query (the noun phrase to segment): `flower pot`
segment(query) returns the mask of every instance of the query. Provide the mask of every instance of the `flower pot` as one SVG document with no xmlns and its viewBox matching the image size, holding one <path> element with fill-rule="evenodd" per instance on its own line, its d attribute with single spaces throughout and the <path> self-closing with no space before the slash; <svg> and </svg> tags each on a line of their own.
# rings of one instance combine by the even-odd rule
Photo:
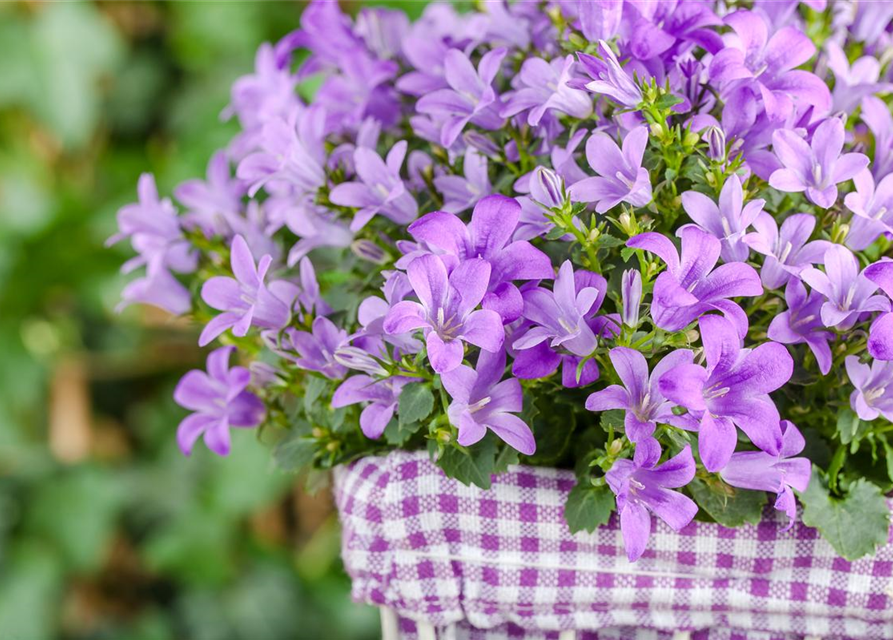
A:
<svg viewBox="0 0 893 640">
<path fill-rule="evenodd" d="M 446 477 L 422 452 L 395 452 L 385 457 L 369 457 L 335 471 L 336 501 L 343 527 L 342 553 L 356 601 L 391 609 L 401 619 L 391 634 L 401 638 L 551 638 L 741 640 L 850 639 L 889 640 L 893 635 L 893 545 L 886 545 L 873 556 L 852 562 L 840 558 L 815 530 L 799 524 L 785 532 L 783 518 L 768 510 L 759 525 L 729 529 L 713 523 L 693 522 L 678 534 L 656 519 L 649 549 L 635 564 L 627 561 L 616 517 L 593 533 L 570 534 L 563 516 L 564 499 L 576 482 L 572 471 L 518 466 L 494 478 L 490 491 L 464 485 Z"/>
</svg>

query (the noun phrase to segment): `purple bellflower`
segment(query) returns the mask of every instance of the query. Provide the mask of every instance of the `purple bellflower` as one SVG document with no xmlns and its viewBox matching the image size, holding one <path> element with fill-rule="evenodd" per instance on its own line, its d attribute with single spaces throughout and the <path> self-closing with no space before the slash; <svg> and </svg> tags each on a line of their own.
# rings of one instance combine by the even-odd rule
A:
<svg viewBox="0 0 893 640">
<path fill-rule="evenodd" d="M 227 346 L 212 351 L 207 357 L 207 372 L 198 370 L 189 371 L 179 382 L 174 392 L 174 399 L 180 405 L 194 412 L 181 422 L 177 431 L 177 441 L 182 452 L 189 456 L 196 441 L 202 436 L 209 449 L 220 456 L 228 455 L 231 445 L 229 427 L 252 428 L 261 423 L 265 414 L 265 405 L 257 396 L 246 389 L 252 379 L 249 370 L 238 366 L 230 368 L 228 363 L 235 346 Z"/>
<path fill-rule="evenodd" d="M 464 176 L 450 175 L 434 176 L 434 185 L 444 198 L 443 210 L 455 214 L 460 213 L 475 205 L 482 198 L 492 192 L 488 174 L 488 164 L 487 157 L 470 146 L 465 152 L 463 163 L 463 170 Z"/>
<path fill-rule="evenodd" d="M 671 331 L 681 330 L 708 310 L 719 310 L 732 319 L 740 335 L 746 334 L 748 322 L 743 310 L 728 298 L 739 296 L 758 296 L 763 291 L 758 274 L 752 267 L 742 262 L 730 262 L 713 269 L 721 253 L 721 242 L 698 227 L 688 226 L 679 230 L 682 248 L 680 256 L 670 239 L 660 233 L 648 232 L 635 236 L 627 242 L 627 246 L 648 251 L 660 257 L 667 265 L 667 270 L 661 273 L 655 281 L 651 309 L 652 318 L 658 327 Z"/>
<path fill-rule="evenodd" d="M 245 184 L 231 176 L 229 161 L 225 152 L 219 151 L 212 156 L 208 165 L 206 180 L 196 179 L 189 180 L 177 186 L 174 192 L 176 199 L 189 209 L 188 217 L 209 235 L 224 234 L 230 228 L 236 233 L 242 233 L 245 219 L 241 217 L 242 208 L 242 198 L 245 193 Z"/>
<path fill-rule="evenodd" d="M 747 229 L 761 212 L 765 201 L 761 199 L 751 200 L 744 206 L 742 185 L 738 176 L 733 174 L 726 179 L 719 196 L 719 206 L 704 194 L 694 191 L 687 191 L 681 195 L 683 207 L 697 226 L 722 241 L 721 256 L 724 262 L 745 262 L 749 255 L 749 247 L 742 241 Z"/>
<path fill-rule="evenodd" d="M 858 356 L 847 356 L 845 363 L 848 377 L 855 388 L 850 398 L 851 406 L 861 420 L 872 421 L 881 416 L 888 421 L 893 421 L 893 361 L 873 361 L 870 366 L 860 362 Z"/>
<path fill-rule="evenodd" d="M 515 377 L 501 381 L 506 367 L 506 353 L 501 349 L 494 353 L 483 351 L 479 354 L 476 369 L 461 365 L 442 375 L 443 386 L 453 399 L 447 411 L 451 424 L 458 429 L 458 444 L 469 446 L 481 440 L 489 429 L 510 446 L 526 455 L 531 455 L 535 452 L 536 446 L 533 434 L 529 426 L 515 414 L 521 412 L 523 401 L 521 385 Z"/>
<path fill-rule="evenodd" d="M 437 251 L 449 270 L 468 260 L 479 259 L 489 264 L 489 279 L 483 301 L 483 308 L 497 311 L 505 323 L 514 321 L 521 315 L 523 303 L 520 293 L 513 280 L 552 279 L 554 272 L 549 257 L 526 240 L 511 241 L 520 218 L 521 208 L 516 200 L 500 195 L 489 195 L 478 202 L 474 209 L 470 223 L 466 226 L 458 216 L 444 212 L 432 212 L 410 225 L 407 230 L 415 239 Z"/>
<path fill-rule="evenodd" d="M 594 274 L 587 286 L 578 291 L 573 267 L 570 261 L 565 261 L 560 268 L 551 291 L 538 287 L 523 291 L 524 306 L 522 315 L 535 325 L 513 341 L 513 349 L 523 351 L 548 340 L 551 347 L 562 347 L 573 354 L 582 357 L 589 356 L 597 346 L 597 335 L 586 321 L 593 308 L 599 308 L 606 292 L 606 284 L 604 279 Z"/>
<path fill-rule="evenodd" d="M 836 202 L 838 195 L 837 184 L 852 179 L 870 163 L 868 157 L 860 153 L 849 153 L 840 155 L 844 145 L 844 125 L 838 118 L 831 118 L 822 122 L 814 132 L 810 144 L 790 129 L 778 129 L 772 135 L 773 149 L 784 167 L 773 172 L 769 179 L 770 186 L 784 192 L 805 192 L 808 199 L 819 207 L 829 208 Z"/>
<path fill-rule="evenodd" d="M 871 172 L 866 169 L 862 171 L 853 178 L 857 190 L 846 195 L 844 201 L 845 205 L 854 214 L 850 222 L 850 230 L 846 239 L 847 246 L 854 250 L 863 250 L 871 244 L 883 233 L 893 233 L 893 174 L 886 175 L 876 184 Z"/>
<path fill-rule="evenodd" d="M 609 486 L 616 496 L 622 536 L 628 559 L 632 562 L 638 559 L 645 551 L 651 532 L 651 513 L 657 515 L 675 531 L 683 529 L 696 515 L 698 507 L 690 498 L 672 489 L 685 486 L 694 478 L 696 467 L 690 447 L 686 446 L 680 453 L 657 466 L 641 466 L 628 459 L 617 459 L 605 477 Z"/>
<path fill-rule="evenodd" d="M 391 308 L 384 321 L 384 330 L 390 334 L 401 334 L 418 329 L 424 329 L 428 358 L 435 372 L 442 374 L 460 366 L 464 353 L 464 342 L 468 342 L 484 350 L 494 352 L 501 349 L 504 341 L 504 332 L 499 314 L 489 309 L 476 309 L 486 292 L 491 270 L 490 263 L 481 258 L 471 258 L 459 264 L 449 274 L 442 260 L 437 255 L 427 254 L 412 260 L 406 272 L 419 302 L 400 301 Z"/>
<path fill-rule="evenodd" d="M 362 432 L 370 439 L 376 439 L 381 436 L 397 409 L 400 393 L 405 385 L 419 380 L 411 377 L 396 376 L 384 379 L 376 379 L 366 375 L 355 375 L 346 379 L 335 391 L 332 398 L 332 407 L 338 408 L 363 402 L 368 402 L 361 412 L 359 421 Z"/>
<path fill-rule="evenodd" d="M 621 315 L 622 323 L 626 326 L 633 329 L 637 328 L 639 324 L 639 315 L 643 292 L 643 285 L 641 275 L 638 270 L 627 270 L 623 272 L 621 280 L 621 294 L 622 304 Z"/>
<path fill-rule="evenodd" d="M 871 170 L 876 182 L 893 172 L 893 115 L 885 102 L 877 96 L 866 96 L 861 102 L 862 114 L 862 119 L 868 127 L 874 136 L 875 148 L 874 156 Z"/>
<path fill-rule="evenodd" d="M 885 312 L 876 318 L 869 329 L 868 350 L 873 357 L 879 360 L 888 361 L 893 360 L 893 312 Z M 885 258 L 865 268 L 864 273 L 866 278 L 881 288 L 888 297 L 893 299 L 893 261 Z"/>
<path fill-rule="evenodd" d="M 587 177 L 569 186 L 570 199 L 576 202 L 596 202 L 595 210 L 602 214 L 623 201 L 638 208 L 646 205 L 652 200 L 652 191 L 648 170 L 641 165 L 648 138 L 648 127 L 640 126 L 629 132 L 622 142 L 622 150 L 610 137 L 603 133 L 592 133 L 586 145 L 586 156 L 590 166 L 599 177 Z"/>
<path fill-rule="evenodd" d="M 278 329 L 286 325 L 294 302 L 298 294 L 297 287 L 285 281 L 274 281 L 268 286 L 264 281 L 273 259 L 267 254 L 256 264 L 246 241 L 240 236 L 235 236 L 231 249 L 231 267 L 235 278 L 216 276 L 206 281 L 202 288 L 202 298 L 210 307 L 223 312 L 211 320 L 203 330 L 199 339 L 199 346 L 205 346 L 226 330 L 231 328 L 235 336 L 245 336 L 252 325 L 267 329 Z"/>
<path fill-rule="evenodd" d="M 690 422 L 684 417 L 676 416 L 672 411 L 674 404 L 666 400 L 659 388 L 659 381 L 664 374 L 680 365 L 693 363 L 693 353 L 688 350 L 677 350 L 667 355 L 656 365 L 649 376 L 648 365 L 643 355 L 639 352 L 626 347 L 614 347 L 609 353 L 609 357 L 623 386 L 613 385 L 591 394 L 586 401 L 586 410 L 601 411 L 620 409 L 625 411 L 625 432 L 630 441 L 636 444 L 635 457 L 636 464 L 640 466 L 650 466 L 657 462 L 660 455 L 660 447 L 653 435 L 657 423 L 671 424 L 688 428 Z"/>
<path fill-rule="evenodd" d="M 526 121 L 531 126 L 538 126 L 547 111 L 552 110 L 580 119 L 587 119 L 593 112 L 592 97 L 585 92 L 568 86 L 575 63 L 573 55 L 567 55 L 564 59 L 556 58 L 550 62 L 536 57 L 528 58 L 523 64 L 519 73 L 516 77 L 521 88 L 505 96 L 505 102 L 499 114 L 504 117 L 510 117 L 528 110 Z"/>
<path fill-rule="evenodd" d="M 498 115 L 499 98 L 492 86 L 493 81 L 507 52 L 503 47 L 484 54 L 476 70 L 466 55 L 457 49 L 450 49 L 446 54 L 444 65 L 445 77 L 451 89 L 441 89 L 425 95 L 418 100 L 416 107 L 419 112 L 442 120 L 440 142 L 445 147 L 451 147 L 469 122 L 485 129 L 492 130 L 501 127 L 505 119 Z"/>
<path fill-rule="evenodd" d="M 294 362 L 299 368 L 320 373 L 330 379 L 339 380 L 347 375 L 348 369 L 337 360 L 336 353 L 350 343 L 346 330 L 341 329 L 326 317 L 321 316 L 314 319 L 310 332 L 300 331 L 288 327 L 279 338 L 274 331 L 266 331 L 261 335 L 274 352 Z"/>
<path fill-rule="evenodd" d="M 604 40 L 600 40 L 598 47 L 600 58 L 595 57 L 588 54 L 578 53 L 578 58 L 583 70 L 593 79 L 588 82 L 579 80 L 574 84 L 581 84 L 594 93 L 607 96 L 620 105 L 629 108 L 636 108 L 643 100 L 641 91 L 632 78 L 621 66 L 613 52 Z"/>
<path fill-rule="evenodd" d="M 406 140 L 395 143 L 388 153 L 385 162 L 373 149 L 358 147 L 354 153 L 354 162 L 359 181 L 340 183 L 333 188 L 329 196 L 332 203 L 342 206 L 353 207 L 358 209 L 350 225 L 351 231 L 356 232 L 363 228 L 375 215 L 382 214 L 398 224 L 404 225 L 415 219 L 418 214 L 418 206 L 412 195 L 406 189 L 400 175 L 400 169 L 406 156 L 407 146 Z"/>
<path fill-rule="evenodd" d="M 734 33 L 728 34 L 725 47 L 713 57 L 709 70 L 711 80 L 721 83 L 731 91 L 743 84 L 752 86 L 762 98 L 765 110 L 771 120 L 786 119 L 791 113 L 794 106 L 793 99 L 805 104 L 814 105 L 818 113 L 826 113 L 831 105 L 830 92 L 822 80 L 810 72 L 796 69 L 814 55 L 815 47 L 809 38 L 794 26 L 782 27 L 769 37 L 769 26 L 760 14 L 748 11 L 737 11 L 725 17 L 725 23 L 731 27 Z"/>
<path fill-rule="evenodd" d="M 811 463 L 806 457 L 794 457 L 805 448 L 805 440 L 795 425 L 789 421 L 781 420 L 782 442 L 778 455 L 773 455 L 760 451 L 735 452 L 720 474 L 726 483 L 734 487 L 751 490 L 772 492 L 777 495 L 775 509 L 782 511 L 788 516 L 789 520 L 786 530 L 792 527 L 796 519 L 796 500 L 792 489 L 802 492 L 807 490 L 811 475 Z"/>
<path fill-rule="evenodd" d="M 777 454 L 781 445 L 780 416 L 768 394 L 788 381 L 793 371 L 793 360 L 785 347 L 771 341 L 752 349 L 742 349 L 739 335 L 732 323 L 720 316 L 710 314 L 699 318 L 699 326 L 707 367 L 690 364 L 679 365 L 663 375 L 659 382 L 660 391 L 665 397 L 700 417 L 699 436 L 699 452 L 704 465 L 711 472 L 719 471 L 728 463 L 737 443 L 736 425 L 742 429 L 757 447 L 773 455 Z"/>
<path fill-rule="evenodd" d="M 765 256 L 760 272 L 762 283 L 768 289 L 778 289 L 800 274 L 803 269 L 822 262 L 826 250 L 832 245 L 827 240 L 808 241 L 815 227 L 816 221 L 814 215 L 803 213 L 793 214 L 785 219 L 780 229 L 774 217 L 766 212 L 761 212 L 752 225 L 756 231 L 744 235 L 743 242 L 753 250 Z"/>
<path fill-rule="evenodd" d="M 835 76 L 833 95 L 833 113 L 852 113 L 863 97 L 880 93 L 891 88 L 888 83 L 878 83 L 880 72 L 880 63 L 878 59 L 872 56 L 864 56 L 856 60 L 850 65 L 846 55 L 839 44 L 830 39 L 826 45 L 828 66 Z"/>
<path fill-rule="evenodd" d="M 821 309 L 821 318 L 826 327 L 837 327 L 842 330 L 851 328 L 862 313 L 878 311 L 886 312 L 890 310 L 890 303 L 883 295 L 873 295 L 878 287 L 859 270 L 859 260 L 844 246 L 835 244 L 826 250 L 824 257 L 825 272 L 812 267 L 803 270 L 800 275 L 801 279 L 814 289 L 822 293 L 827 298 Z"/>
<path fill-rule="evenodd" d="M 814 290 L 808 294 L 804 285 L 796 278 L 792 278 L 788 281 L 785 291 L 785 299 L 788 306 L 787 310 L 777 315 L 770 323 L 767 334 L 770 340 L 783 344 L 806 344 L 814 355 L 822 375 L 828 375 L 832 365 L 832 354 L 829 342 L 834 338 L 834 334 L 826 330 L 821 318 L 821 309 L 826 300 L 820 291 Z"/>
</svg>

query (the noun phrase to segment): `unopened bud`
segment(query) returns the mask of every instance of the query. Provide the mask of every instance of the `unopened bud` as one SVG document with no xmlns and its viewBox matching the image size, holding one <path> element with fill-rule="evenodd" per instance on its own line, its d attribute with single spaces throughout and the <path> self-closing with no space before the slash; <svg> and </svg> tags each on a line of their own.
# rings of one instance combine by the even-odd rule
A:
<svg viewBox="0 0 893 640">
<path fill-rule="evenodd" d="M 366 239 L 357 239 L 351 245 L 351 249 L 353 253 L 362 259 L 366 260 L 375 264 L 384 264 L 388 262 L 388 255 L 386 251 L 374 242 Z"/>
<path fill-rule="evenodd" d="M 726 158 L 726 139 L 724 131 L 720 128 L 711 124 L 704 131 L 704 137 L 708 145 L 707 153 L 708 157 L 716 161 L 724 161 Z"/>
<path fill-rule="evenodd" d="M 696 132 L 692 131 L 688 131 L 683 138 L 683 145 L 687 148 L 692 148 L 696 145 L 700 138 L 700 137 Z"/>
<path fill-rule="evenodd" d="M 556 208 L 560 209 L 565 206 L 567 199 L 563 179 L 553 170 L 539 165 L 534 171 L 530 181 L 530 195 L 534 201 L 548 208 Z"/>
<path fill-rule="evenodd" d="M 622 450 L 623 446 L 623 441 L 618 438 L 612 441 L 608 447 L 607 452 L 610 456 L 615 457 L 619 455 Z"/>
<path fill-rule="evenodd" d="M 627 270 L 622 274 L 621 287 L 621 291 L 622 305 L 621 316 L 623 324 L 634 329 L 639 325 L 639 312 L 643 290 L 641 274 L 636 270 Z"/>
<path fill-rule="evenodd" d="M 365 351 L 357 347 L 349 346 L 336 349 L 333 356 L 335 361 L 345 367 L 378 376 L 384 376 L 388 373 L 375 358 Z"/>
<path fill-rule="evenodd" d="M 311 435 L 316 439 L 320 439 L 324 437 L 326 435 L 324 430 L 319 427 L 314 427 L 311 432 Z"/>
<path fill-rule="evenodd" d="M 330 452 L 330 453 L 334 453 L 337 452 L 340 447 L 340 443 L 336 441 L 330 441 L 326 446 L 326 450 Z"/>
<path fill-rule="evenodd" d="M 445 429 L 439 429 L 436 434 L 437 441 L 443 444 L 447 444 L 451 441 L 452 437 L 450 431 Z"/>
<path fill-rule="evenodd" d="M 500 159 L 500 149 L 492 139 L 477 131 L 467 131 L 463 134 L 463 138 L 467 145 L 472 148 L 491 159 L 496 160 Z"/>
</svg>

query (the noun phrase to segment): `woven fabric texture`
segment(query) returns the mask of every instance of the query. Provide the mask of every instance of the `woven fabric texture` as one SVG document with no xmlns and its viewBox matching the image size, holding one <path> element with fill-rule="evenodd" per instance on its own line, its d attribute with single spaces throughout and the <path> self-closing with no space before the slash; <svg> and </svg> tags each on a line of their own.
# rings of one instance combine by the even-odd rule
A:
<svg viewBox="0 0 893 640">
<path fill-rule="evenodd" d="M 342 552 L 346 569 L 352 579 L 355 601 L 394 608 L 401 617 L 401 638 L 415 638 L 414 620 L 429 622 L 458 639 L 492 640 L 557 638 L 559 630 L 576 629 L 585 640 L 663 640 L 679 630 L 692 630 L 692 640 L 798 640 L 811 636 L 829 640 L 890 640 L 893 636 L 893 545 L 884 546 L 874 557 L 849 562 L 839 557 L 815 531 L 799 524 L 784 532 L 782 519 L 769 511 L 759 525 L 733 529 L 695 521 L 678 534 L 656 519 L 648 549 L 637 563 L 627 562 L 616 517 L 592 534 L 570 534 L 563 518 L 563 504 L 575 481 L 571 471 L 518 466 L 494 478 L 489 491 L 451 481 L 421 452 L 395 452 L 385 457 L 370 457 L 335 471 L 335 496 L 343 527 Z"/>
</svg>

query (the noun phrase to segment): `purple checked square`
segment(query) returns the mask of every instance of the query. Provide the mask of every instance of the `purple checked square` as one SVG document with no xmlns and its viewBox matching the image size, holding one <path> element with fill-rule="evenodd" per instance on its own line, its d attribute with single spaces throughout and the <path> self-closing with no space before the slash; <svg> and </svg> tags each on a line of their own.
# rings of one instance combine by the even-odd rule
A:
<svg viewBox="0 0 893 640">
<path fill-rule="evenodd" d="M 790 600 L 795 601 L 802 602 L 807 600 L 809 587 L 808 583 L 796 582 L 792 582 L 790 585 Z"/>
<path fill-rule="evenodd" d="M 453 528 L 444 528 L 443 531 L 443 536 L 445 541 L 451 543 L 456 543 L 461 542 L 462 536 L 460 530 Z"/>
<path fill-rule="evenodd" d="M 764 574 L 768 573 L 772 571 L 774 562 L 772 558 L 755 558 L 753 564 L 753 569 L 754 573 L 759 574 Z"/>
<path fill-rule="evenodd" d="M 533 587 L 537 586 L 539 577 L 539 570 L 532 568 L 521 569 L 519 585 L 523 587 Z"/>
<path fill-rule="evenodd" d="M 427 545 L 427 541 L 425 535 L 421 532 L 414 532 L 408 536 L 407 540 L 411 549 L 424 549 Z"/>
<path fill-rule="evenodd" d="M 596 579 L 596 586 L 601 589 L 609 589 L 613 588 L 615 580 L 613 574 L 605 573 L 598 573 Z"/>
<path fill-rule="evenodd" d="M 755 578 L 750 581 L 750 593 L 755 596 L 762 597 L 767 597 L 769 594 L 769 581 L 765 579 Z"/>
<path fill-rule="evenodd" d="M 482 570 L 482 581 L 487 585 L 499 587 L 500 583 L 500 572 L 496 567 L 490 566 L 485 566 Z"/>
<path fill-rule="evenodd" d="M 839 607 L 845 607 L 847 604 L 847 592 L 844 590 L 834 588 L 830 588 L 828 592 L 827 603 L 832 606 Z"/>
<path fill-rule="evenodd" d="M 538 483 L 537 475 L 533 473 L 523 472 L 519 472 L 517 478 L 517 483 L 519 487 L 524 488 L 536 488 Z"/>
<path fill-rule="evenodd" d="M 400 480 L 406 481 L 414 479 L 419 476 L 419 465 L 418 461 L 413 461 L 402 464 L 399 468 Z"/>
<path fill-rule="evenodd" d="M 577 582 L 577 573 L 572 570 L 558 570 L 558 587 L 563 588 L 574 587 Z"/>
<path fill-rule="evenodd" d="M 481 543 L 482 547 L 485 551 L 498 552 L 500 549 L 500 539 L 498 536 L 490 534 L 481 534 Z"/>
<path fill-rule="evenodd" d="M 697 556 L 694 552 L 688 551 L 680 551 L 677 555 L 677 562 L 682 565 L 687 566 L 694 566 L 697 562 Z"/>
<path fill-rule="evenodd" d="M 798 556 L 794 558 L 793 566 L 796 568 L 811 568 L 813 564 L 812 558 L 808 556 Z"/>
<path fill-rule="evenodd" d="M 418 578 L 422 580 L 429 579 L 433 579 L 435 576 L 435 572 L 433 564 L 431 561 L 426 560 L 419 563 L 417 567 L 417 572 Z"/>
<path fill-rule="evenodd" d="M 876 577 L 890 577 L 893 573 L 893 562 L 889 561 L 883 561 L 879 560 L 874 563 L 872 575 Z"/>
<path fill-rule="evenodd" d="M 457 496 L 446 494 L 441 494 L 439 497 L 439 508 L 442 514 L 443 513 L 455 514 L 459 512 L 459 502 Z"/>
<path fill-rule="evenodd" d="M 884 594 L 873 593 L 869 595 L 867 606 L 868 609 L 874 611 L 881 611 L 887 609 L 889 600 L 889 597 Z"/>
<path fill-rule="evenodd" d="M 479 515 L 484 518 L 493 519 L 497 518 L 498 514 L 498 504 L 496 500 L 481 499 L 479 502 Z"/>
<path fill-rule="evenodd" d="M 837 557 L 832 560 L 832 569 L 835 571 L 843 572 L 847 573 L 851 571 L 852 567 L 852 563 L 843 558 Z"/>
<path fill-rule="evenodd" d="M 405 498 L 402 502 L 402 513 L 404 518 L 416 516 L 419 514 L 419 498 L 416 496 L 412 496 Z"/>
<path fill-rule="evenodd" d="M 521 522 L 537 522 L 537 504 L 523 503 L 519 507 L 519 518 Z"/>
<path fill-rule="evenodd" d="M 535 537 L 525 536 L 520 539 L 521 545 L 521 551 L 527 553 L 535 553 L 539 551 L 539 540 Z"/>
<path fill-rule="evenodd" d="M 646 589 L 653 587 L 654 583 L 654 578 L 651 576 L 641 575 L 635 576 L 635 588 Z"/>
<path fill-rule="evenodd" d="M 734 559 L 731 554 L 723 553 L 718 553 L 716 559 L 716 565 L 718 568 L 729 569 L 733 567 L 734 563 Z"/>
</svg>

